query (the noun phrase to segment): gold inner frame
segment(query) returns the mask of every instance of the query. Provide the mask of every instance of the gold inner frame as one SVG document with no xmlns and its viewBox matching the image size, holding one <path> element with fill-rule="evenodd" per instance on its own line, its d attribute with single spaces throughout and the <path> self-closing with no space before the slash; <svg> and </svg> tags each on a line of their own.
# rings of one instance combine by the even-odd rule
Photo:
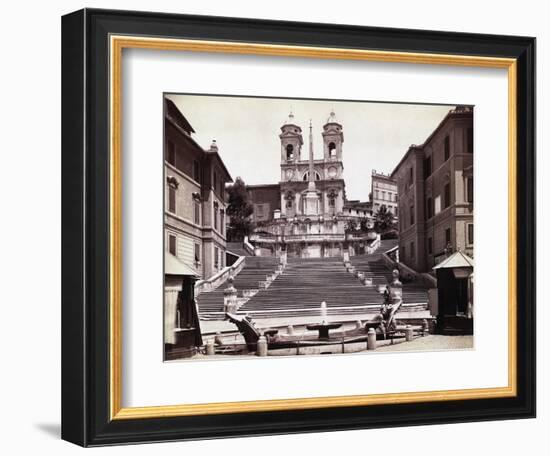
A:
<svg viewBox="0 0 550 456">
<path fill-rule="evenodd" d="M 516 192 L 517 172 L 517 143 L 516 139 L 517 101 L 517 59 L 476 56 L 433 54 L 281 45 L 125 36 L 111 35 L 110 40 L 110 274 L 110 410 L 111 419 L 153 418 L 247 412 L 273 411 L 420 402 L 514 397 L 517 393 L 517 338 L 516 329 L 517 307 L 517 246 L 517 196 Z M 121 70 L 123 49 L 143 49 L 279 56 L 326 59 L 363 60 L 369 61 L 498 68 L 507 69 L 508 75 L 508 239 L 508 385 L 504 387 L 381 394 L 267 400 L 162 406 L 130 407 L 123 408 L 121 402 L 122 374 L 121 370 L 122 340 L 122 259 L 121 252 L 122 218 L 121 102 L 122 86 Z"/>
</svg>

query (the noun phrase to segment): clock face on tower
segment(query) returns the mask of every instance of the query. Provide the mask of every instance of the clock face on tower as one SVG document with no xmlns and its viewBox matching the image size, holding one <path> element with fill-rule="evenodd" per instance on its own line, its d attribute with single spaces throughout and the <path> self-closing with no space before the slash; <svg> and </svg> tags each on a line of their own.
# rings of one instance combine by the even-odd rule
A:
<svg viewBox="0 0 550 456">
<path fill-rule="evenodd" d="M 328 170 L 328 174 L 330 178 L 335 178 L 337 175 L 337 169 L 334 167 L 330 167 Z"/>
<path fill-rule="evenodd" d="M 287 180 L 291 180 L 294 174 L 294 171 L 291 169 L 287 169 L 286 172 L 286 176 Z"/>
</svg>

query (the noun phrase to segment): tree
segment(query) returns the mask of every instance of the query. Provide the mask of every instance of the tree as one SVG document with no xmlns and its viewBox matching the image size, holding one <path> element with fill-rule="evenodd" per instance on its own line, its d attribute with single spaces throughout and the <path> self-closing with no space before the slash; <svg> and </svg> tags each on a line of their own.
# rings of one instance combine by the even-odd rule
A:
<svg viewBox="0 0 550 456">
<path fill-rule="evenodd" d="M 253 231 L 254 225 L 250 217 L 253 212 L 253 206 L 249 201 L 246 186 L 242 178 L 237 177 L 233 185 L 228 188 L 228 202 L 227 213 L 230 221 L 227 236 L 230 241 L 241 241 Z"/>
<path fill-rule="evenodd" d="M 352 233 L 356 231 L 357 229 L 357 223 L 352 219 L 351 219 L 347 221 L 345 227 L 345 232 L 348 233 Z"/>
<path fill-rule="evenodd" d="M 395 230 L 397 229 L 397 225 L 395 221 L 394 215 L 389 211 L 385 205 L 382 205 L 378 211 L 375 215 L 375 228 L 376 232 L 380 233 L 384 233 Z"/>
</svg>

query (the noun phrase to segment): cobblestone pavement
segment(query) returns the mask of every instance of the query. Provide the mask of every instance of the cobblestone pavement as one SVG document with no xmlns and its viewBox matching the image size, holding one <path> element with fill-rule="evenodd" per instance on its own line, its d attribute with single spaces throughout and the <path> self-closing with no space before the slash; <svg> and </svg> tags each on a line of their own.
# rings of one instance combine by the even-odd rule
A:
<svg viewBox="0 0 550 456">
<path fill-rule="evenodd" d="M 423 337 L 419 337 L 410 342 L 401 342 L 390 345 L 379 346 L 376 351 L 393 351 L 397 352 L 408 351 L 425 351 L 446 350 L 469 349 L 473 349 L 473 336 L 456 336 L 434 335 L 430 335 Z"/>
</svg>

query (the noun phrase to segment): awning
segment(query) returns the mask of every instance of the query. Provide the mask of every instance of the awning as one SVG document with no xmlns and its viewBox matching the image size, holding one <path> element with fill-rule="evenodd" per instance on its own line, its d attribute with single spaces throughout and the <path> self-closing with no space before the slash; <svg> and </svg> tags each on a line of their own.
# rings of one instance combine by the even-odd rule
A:
<svg viewBox="0 0 550 456">
<path fill-rule="evenodd" d="M 441 269 L 445 268 L 449 269 L 450 268 L 474 268 L 474 261 L 472 258 L 460 251 L 457 251 L 447 258 L 440 263 L 433 267 L 433 270 Z"/>
<path fill-rule="evenodd" d="M 199 277 L 195 270 L 180 260 L 175 256 L 167 252 L 165 255 L 165 274 L 176 275 L 188 276 Z"/>
</svg>

